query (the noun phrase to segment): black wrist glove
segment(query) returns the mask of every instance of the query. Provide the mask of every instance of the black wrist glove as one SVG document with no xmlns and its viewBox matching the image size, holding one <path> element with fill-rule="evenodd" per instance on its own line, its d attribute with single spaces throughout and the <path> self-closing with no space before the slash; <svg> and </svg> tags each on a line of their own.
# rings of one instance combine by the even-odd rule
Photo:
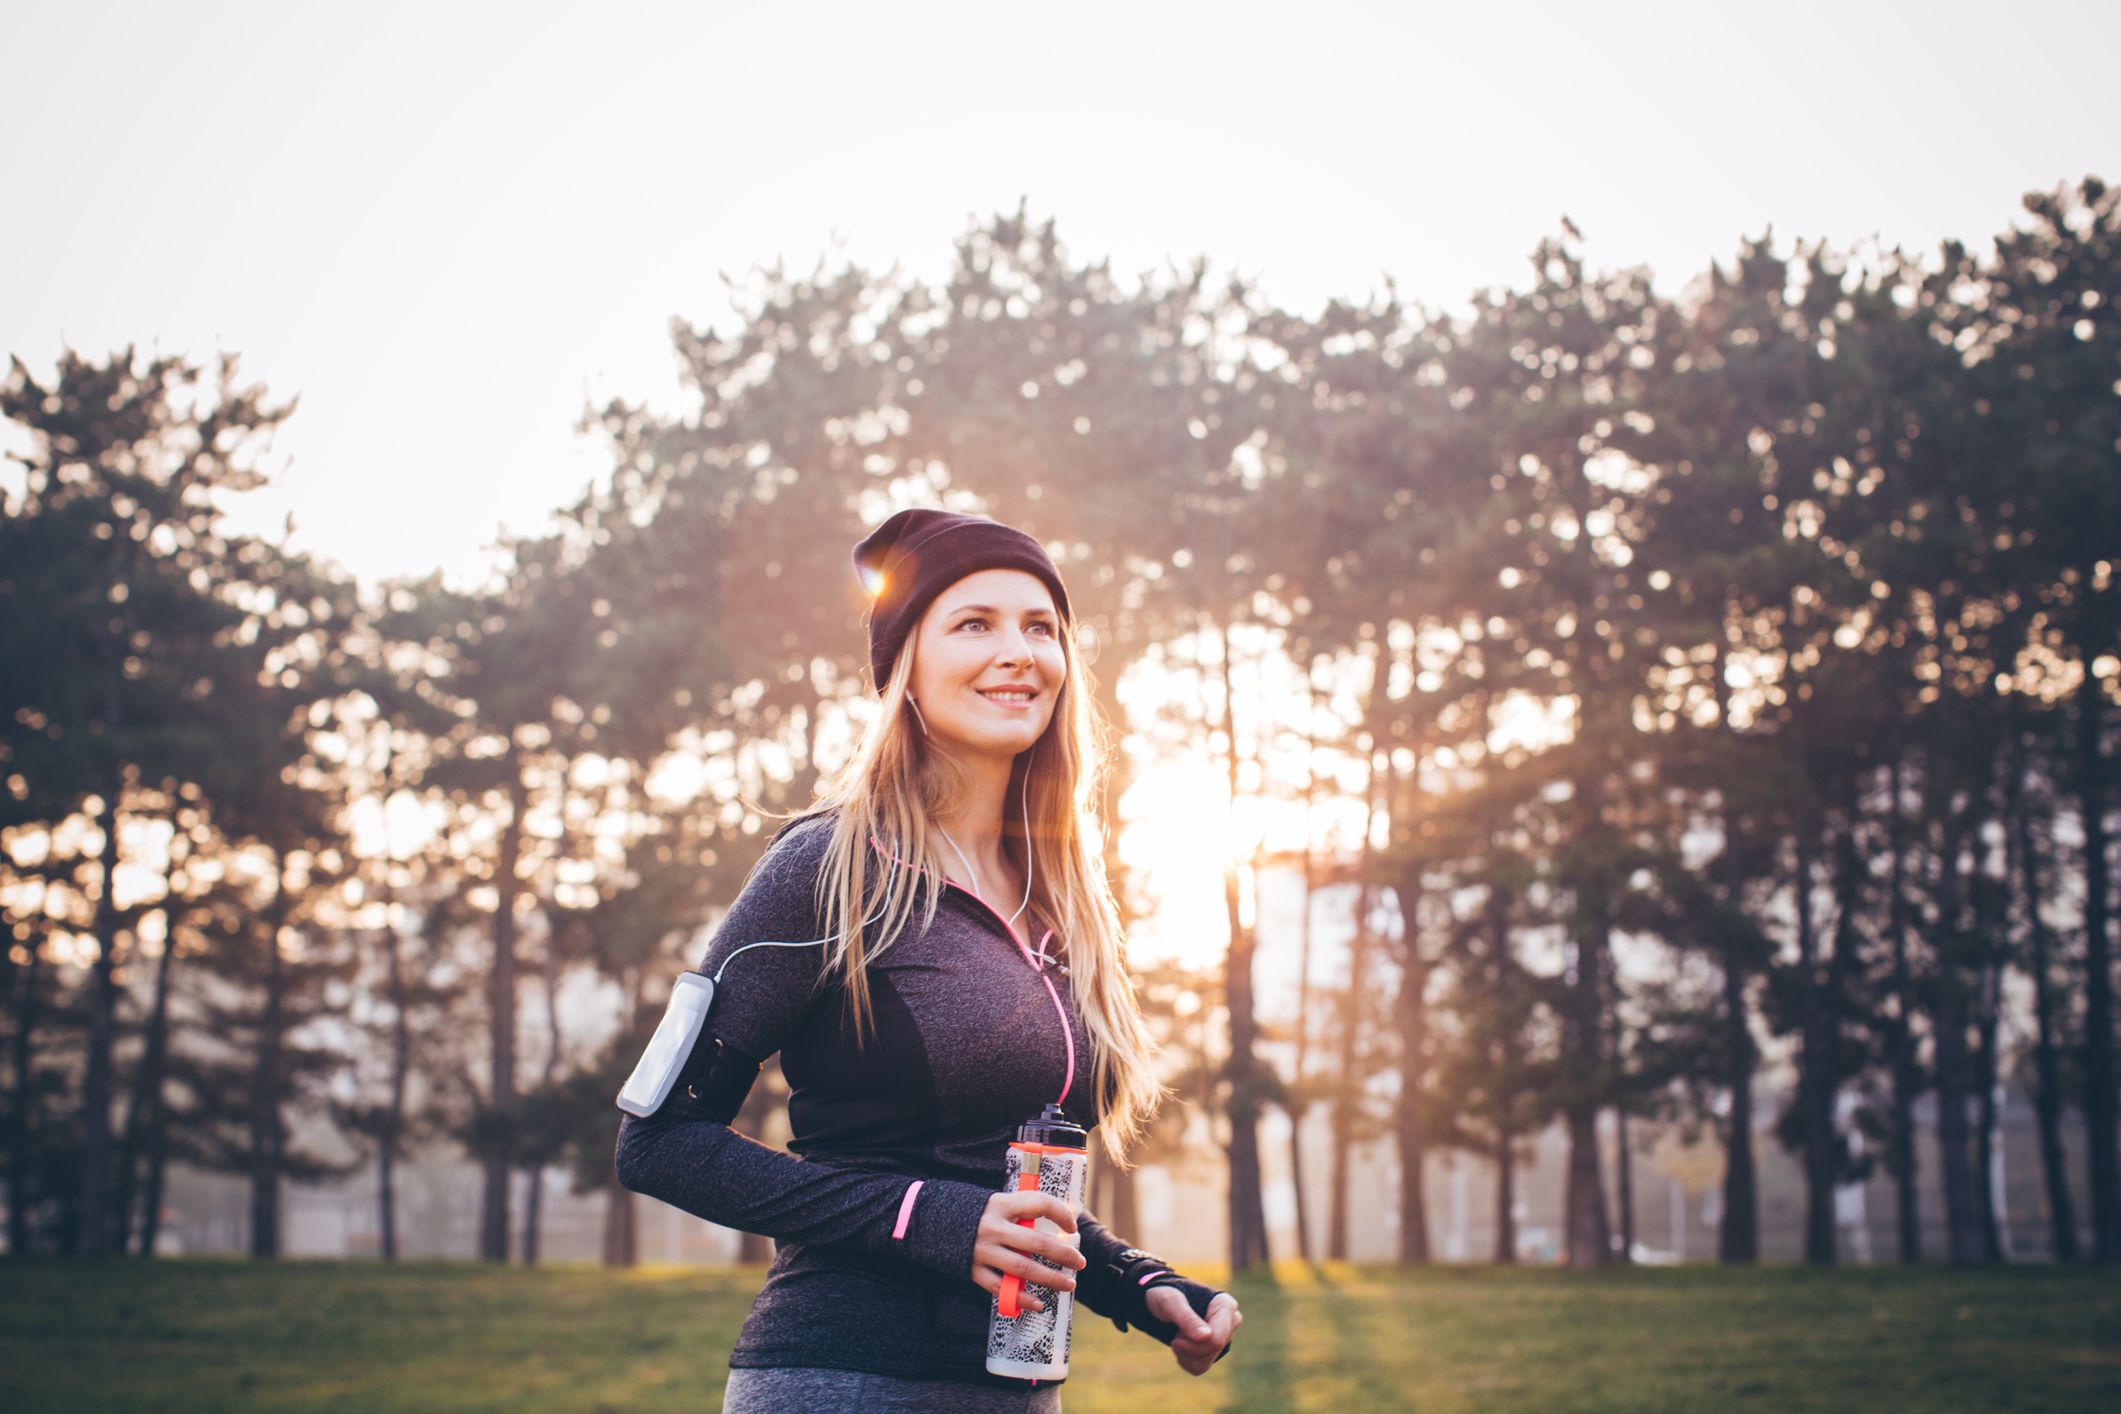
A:
<svg viewBox="0 0 2121 1414">
<path fill-rule="evenodd" d="M 1114 1325 L 1123 1333 L 1132 1325 L 1169 1346 L 1179 1333 L 1178 1327 L 1151 1314 L 1147 1305 L 1147 1293 L 1163 1285 L 1176 1288 L 1197 1316 L 1205 1320 L 1210 1305 L 1219 1290 L 1181 1276 L 1162 1259 L 1140 1248 L 1129 1248 L 1117 1254 L 1106 1266 L 1125 1293 L 1125 1317 L 1114 1316 Z M 1226 1345 L 1218 1360 L 1229 1351 Z"/>
</svg>

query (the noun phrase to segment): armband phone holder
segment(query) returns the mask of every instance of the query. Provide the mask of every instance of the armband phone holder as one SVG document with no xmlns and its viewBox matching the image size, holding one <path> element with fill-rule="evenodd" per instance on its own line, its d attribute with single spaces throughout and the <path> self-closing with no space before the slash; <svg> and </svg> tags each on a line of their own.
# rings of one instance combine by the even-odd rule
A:
<svg viewBox="0 0 2121 1414">
<path fill-rule="evenodd" d="M 616 1098 L 618 1108 L 639 1118 L 653 1115 L 664 1104 L 684 1068 L 700 1036 L 715 993 L 715 981 L 700 973 L 688 971 L 680 975 L 673 987 L 666 1010 L 640 1060 Z"/>
</svg>

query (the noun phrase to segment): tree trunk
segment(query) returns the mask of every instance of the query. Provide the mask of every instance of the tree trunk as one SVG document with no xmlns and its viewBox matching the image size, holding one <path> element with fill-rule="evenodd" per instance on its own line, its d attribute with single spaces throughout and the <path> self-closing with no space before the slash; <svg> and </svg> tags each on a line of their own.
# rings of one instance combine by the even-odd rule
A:
<svg viewBox="0 0 2121 1414">
<path fill-rule="evenodd" d="M 1972 798 L 1968 829 L 1969 859 L 1967 898 L 1972 947 L 1969 960 L 1976 964 L 1973 993 L 1976 1046 L 1972 1057 L 1977 1115 L 1973 1137 L 1973 1173 L 1976 1204 L 1975 1227 L 1983 1260 L 1994 1264 L 2007 1259 L 2006 1201 L 1998 1127 L 2000 1098 L 1998 1052 L 2003 959 L 2009 934 L 2008 831 L 2002 831 L 2004 876 L 1999 886 L 1987 827 L 1996 801 L 1998 738 L 1984 730 L 1977 761 L 1985 784 Z"/>
<path fill-rule="evenodd" d="M 1756 1056 L 1751 1034 L 1747 991 L 1748 969 L 1741 938 L 1731 933 L 1722 940 L 1722 996 L 1725 1028 L 1725 1080 L 1729 1100 L 1719 1259 L 1726 1263 L 1748 1263 L 1758 1260 L 1758 1196 L 1752 1132 L 1752 1085 Z M 1736 912 L 1744 907 L 1745 871 L 1740 849 L 1739 816 L 1726 786 L 1722 812 L 1723 844 L 1721 864 L 1727 909 Z M 1725 658 L 1727 633 L 1717 634 L 1712 683 L 1721 729 L 1731 732 Z"/>
<path fill-rule="evenodd" d="M 1425 1142 L 1421 1114 L 1423 1065 L 1426 1051 L 1426 991 L 1430 968 L 1422 950 L 1418 919 L 1422 896 L 1418 869 L 1396 887 L 1402 918 L 1400 981 L 1395 1007 L 1400 1046 L 1400 1095 L 1396 1118 L 1396 1135 L 1400 1172 L 1400 1262 L 1404 1265 L 1424 1264 L 1431 1260 L 1425 1198 Z"/>
<path fill-rule="evenodd" d="M 112 1180 L 111 1110 L 113 1105 L 116 990 L 115 971 L 118 917 L 113 885 L 119 858 L 119 815 L 123 789 L 122 764 L 112 761 L 100 821 L 102 831 L 101 876 L 93 926 L 98 952 L 91 972 L 83 1097 L 83 1131 L 80 1251 L 94 1257 L 109 1251 L 116 1217 L 111 1210 Z M 110 728 L 115 728 L 116 699 L 114 691 L 105 703 Z"/>
<path fill-rule="evenodd" d="M 1330 1260 L 1347 1261 L 1349 1254 L 1349 1213 L 1353 1133 L 1359 1096 L 1361 1004 L 1368 961 L 1370 891 L 1363 887 L 1358 905 L 1362 913 L 1350 942 L 1348 983 L 1339 1003 L 1339 1058 L 1330 1112 L 1332 1137 L 1327 1256 Z"/>
<path fill-rule="evenodd" d="M 1255 945 L 1250 931 L 1241 924 L 1238 876 L 1234 864 L 1226 870 L 1225 891 L 1231 939 L 1226 960 L 1225 993 L 1229 1019 L 1230 1058 L 1228 1063 L 1230 1140 L 1228 1144 L 1230 1263 L 1234 1272 L 1268 1264 L 1270 1259 L 1264 1215 L 1262 1178 L 1257 1128 L 1262 1098 L 1261 1066 L 1255 1054 L 1256 1038 L 1252 976 Z"/>
<path fill-rule="evenodd" d="M 1603 1197 L 1597 1137 L 1595 1103 L 1571 1103 L 1566 1114 L 1569 1142 L 1566 1174 L 1565 1245 L 1568 1264 L 1573 1267 L 1599 1267 L 1611 1261 L 1610 1223 Z"/>
<path fill-rule="evenodd" d="M 1494 1153 L 1496 1173 L 1496 1232 L 1494 1260 L 1497 1264 L 1510 1265 L 1517 1263 L 1517 1247 L 1515 1205 L 1515 1136 L 1504 1132 L 1498 1138 Z"/>
<path fill-rule="evenodd" d="M 403 969 L 403 941 L 395 921 L 386 921 L 385 933 L 389 993 L 393 1010 L 391 1070 L 389 1101 L 379 1137 L 378 1156 L 380 1255 L 384 1261 L 395 1261 L 400 1254 L 397 1233 L 395 1176 L 403 1129 L 411 1060 L 411 1032 L 407 1012 L 408 998 Z"/>
<path fill-rule="evenodd" d="M 2105 770 L 2103 693 L 2099 684 L 2088 680 L 2078 691 L 2079 792 L 2083 834 L 2085 969 L 2084 1105 L 2095 1258 L 2102 1263 L 2121 1262 L 2121 1127 L 2116 1086 L 2110 888 Z"/>
<path fill-rule="evenodd" d="M 168 1127 L 166 1109 L 158 1104 L 157 1122 L 149 1135 L 142 1203 L 143 1210 L 140 1243 L 141 1256 L 152 1256 L 157 1252 L 168 1151 Z"/>
<path fill-rule="evenodd" d="M 1936 1134 L 1946 1214 L 1948 1254 L 1953 1263 L 1977 1263 L 1982 1257 L 1978 1214 L 1971 1164 L 1967 1106 L 1968 1058 L 1966 1046 L 1967 1016 L 1962 974 L 1957 958 L 1961 948 L 1962 900 L 1960 862 L 1963 844 L 1963 816 L 1947 820 L 1938 876 L 1937 974 L 1932 1011 L 1938 1117 Z"/>
<path fill-rule="evenodd" d="M 541 976 L 548 1024 L 547 1049 L 542 1070 L 541 1087 L 549 1095 L 559 1074 L 562 1040 L 557 1001 L 559 976 L 556 942 L 549 930 L 541 968 Z M 542 1202 L 544 1164 L 540 1162 L 525 1166 L 526 1188 L 522 1248 L 522 1259 L 525 1265 L 536 1265 L 540 1259 Z"/>
<path fill-rule="evenodd" d="M 540 1260 L 542 1185 L 543 1167 L 529 1166 L 523 1169 L 525 1191 L 524 1200 L 524 1218 L 521 1237 L 521 1261 L 526 1266 L 536 1266 Z"/>
<path fill-rule="evenodd" d="M 1576 941 L 1575 973 L 1571 983 L 1570 1049 L 1578 1072 L 1564 1110 L 1569 1140 L 1564 1201 L 1564 1244 L 1571 1267 L 1601 1267 L 1612 1259 L 1610 1218 L 1605 1197 L 1597 1125 L 1605 1064 L 1603 975 L 1607 953 L 1607 907 L 1601 895 L 1581 901 L 1582 917 Z"/>
<path fill-rule="evenodd" d="M 1419 989 L 1425 979 L 1425 968 L 1411 981 L 1403 973 L 1402 996 L 1399 1003 L 1402 1052 L 1400 1101 L 1395 1118 L 1400 1175 L 1400 1262 L 1404 1265 L 1424 1264 L 1431 1260 L 1426 1212 L 1425 1177 L 1425 1143 L 1421 1120 L 1420 1062 L 1425 1030 L 1425 1012 Z"/>
<path fill-rule="evenodd" d="M 2070 1263 L 2078 1259 L 2077 1232 L 2060 1127 L 2063 1098 L 2050 954 L 2052 946 L 2042 910 L 2043 894 L 2039 855 L 2030 822 L 2030 813 L 2021 798 L 2014 802 L 2013 816 L 2028 933 L 2028 968 L 2032 975 L 2035 1016 L 2035 1109 L 2049 1217 L 2052 1255 L 2057 1262 Z M 2020 763 L 2016 782 L 2022 786 L 2024 766 Z"/>
<path fill-rule="evenodd" d="M 27 944 L 27 961 L 20 967 L 19 998 L 11 1058 L 14 1081 L 9 1113 L 8 1158 L 9 1203 L 8 1231 L 9 1253 L 19 1256 L 31 1251 L 29 1216 L 31 1192 L 31 1153 L 34 1039 L 41 938 L 33 933 Z"/>
<path fill-rule="evenodd" d="M 1722 1222 L 1719 1238 L 1719 1260 L 1726 1263 L 1750 1263 L 1758 1260 L 1758 1204 L 1752 1128 L 1752 1089 L 1754 1054 L 1746 996 L 1746 978 L 1733 946 L 1726 950 L 1723 984 L 1725 1021 L 1728 1030 L 1726 1059 L 1729 1096 Z"/>
<path fill-rule="evenodd" d="M 1966 1023 L 1962 998 L 1950 979 L 1940 979 L 1935 1010 L 1937 1089 L 1937 1141 L 1947 1220 L 1947 1243 L 1950 1259 L 1957 1264 L 1979 1262 L 1982 1252 L 1969 1152 L 1970 1138 L 1966 1110 L 1967 1095 L 1964 1080 L 1967 1061 L 1964 1034 Z"/>
<path fill-rule="evenodd" d="M 614 1181 L 607 1187 L 602 1260 L 607 1267 L 629 1268 L 638 1265 L 638 1239 L 635 1195 Z"/>
<path fill-rule="evenodd" d="M 1347 1104 L 1344 1095 L 1337 1091 L 1329 1110 L 1330 1155 L 1328 1207 L 1327 1259 L 1345 1262 L 1348 1252 L 1348 1200 L 1350 1159 L 1352 1145 Z"/>
<path fill-rule="evenodd" d="M 1892 1079 L 1892 1118 L 1888 1144 L 1888 1167 L 1895 1181 L 1898 1258 L 1905 1265 L 1922 1261 L 1914 1103 L 1922 1088 L 1912 1024 L 1915 1011 L 1914 983 L 1908 945 L 1910 925 L 1905 886 L 1906 846 L 1902 762 L 1897 753 L 1890 768 L 1891 810 L 1891 839 L 1889 929 L 1891 937 L 1894 1011 L 1887 1037 Z"/>
<path fill-rule="evenodd" d="M 1298 1258 L 1306 1264 L 1312 1263 L 1314 1259 L 1309 1229 L 1305 1180 L 1304 1176 L 1302 1127 L 1308 1111 L 1308 1104 L 1298 1099 L 1288 1099 L 1283 1107 L 1290 1121 L 1289 1158 L 1295 1211 L 1294 1222 Z"/>
<path fill-rule="evenodd" d="M 1126 886 L 1126 866 L 1119 853 L 1118 804 L 1129 776 L 1124 760 L 1117 759 L 1099 776 L 1101 799 L 1099 818 L 1106 825 L 1101 831 L 1106 878 L 1124 925 L 1131 925 L 1133 915 L 1130 892 Z M 1106 1218 L 1111 1229 L 1132 1244 L 1140 1245 L 1143 1235 L 1139 1215 L 1137 1179 L 1134 1170 L 1099 1160 L 1107 1189 L 1099 1212 Z M 769 1240 L 752 1234 L 740 1235 L 740 1260 L 765 1262 L 773 1256 Z M 1115 696 L 1107 701 L 1108 720 L 1118 720 L 1119 704 Z M 1113 691 L 1109 685 L 1100 685 L 1100 697 Z"/>
<path fill-rule="evenodd" d="M 1812 902 L 1813 868 L 1808 821 L 1797 826 L 1797 863 L 1794 901 L 1798 940 L 1799 994 L 1803 998 L 1799 1090 L 1806 1184 L 1805 1259 L 1814 1266 L 1833 1266 L 1836 1261 L 1835 1187 L 1839 1169 L 1834 1109 L 1838 1080 L 1838 1061 L 1836 1056 L 1838 1001 L 1821 967 Z"/>
<path fill-rule="evenodd" d="M 500 836 L 496 871 L 497 903 L 494 924 L 494 960 L 490 986 L 490 1074 L 479 1256 L 484 1260 L 505 1263 L 509 1257 L 510 1185 L 514 1144 L 517 929 L 515 911 L 522 832 L 528 804 L 521 763 L 512 747 L 507 757 L 510 816 Z"/>
<path fill-rule="evenodd" d="M 1974 1162 L 1978 1225 L 1983 1260 L 1997 1264 L 2005 1259 L 2004 1213 L 2008 1199 L 1997 1185 L 1999 1098 L 1997 1050 L 1998 1045 L 2000 969 L 1992 965 L 1983 968 L 1978 996 L 1976 1074 L 1979 1087 Z"/>
<path fill-rule="evenodd" d="M 1295 1232 L 1298 1258 L 1307 1265 L 1314 1261 L 1303 1157 L 1303 1127 L 1310 1105 L 1307 1088 L 1309 1042 L 1310 972 L 1312 948 L 1312 910 L 1314 899 L 1314 858 L 1311 833 L 1315 777 L 1312 766 L 1316 743 L 1307 739 L 1304 829 L 1303 884 L 1299 934 L 1298 987 L 1295 1028 L 1295 1052 L 1290 1090 L 1283 1103 L 1290 1122 L 1289 1155 L 1295 1212 Z M 1310 711 L 1316 713 L 1316 690 L 1309 697 Z"/>
<path fill-rule="evenodd" d="M 158 1137 L 164 1125 L 163 1077 L 166 1066 L 168 1015 L 172 960 L 176 945 L 174 919 L 164 910 L 165 930 L 161 955 L 158 960 L 152 1006 L 128 1112 L 120 1169 L 119 1252 L 130 1247 L 135 1177 L 142 1154 L 160 1148 Z M 156 1223 L 152 1209 L 142 1215 L 140 1256 L 152 1256 Z M 149 1194 L 148 1201 L 159 1206 L 159 1194 Z"/>
<path fill-rule="evenodd" d="M 1224 986 L 1229 1029 L 1228 1098 L 1226 1109 L 1230 1127 L 1228 1204 L 1230 1264 L 1234 1273 L 1270 1263 L 1264 1214 L 1263 1187 L 1257 1125 L 1267 1086 L 1257 1054 L 1253 980 L 1255 939 L 1242 922 L 1241 884 L 1234 860 L 1225 869 L 1225 895 L 1229 938 Z M 1228 786 L 1233 811 L 1239 794 L 1239 762 L 1235 721 L 1231 647 L 1225 620 L 1220 626 L 1224 729 Z"/>
<path fill-rule="evenodd" d="M 1616 1255 L 1619 1261 L 1630 1264 L 1633 1260 L 1636 1243 L 1632 1173 L 1632 1158 L 1629 1139 L 1627 1111 L 1624 1106 L 1616 1106 L 1614 1111 L 1616 1123 L 1616 1169 L 1620 1227 L 1620 1244 Z"/>
<path fill-rule="evenodd" d="M 1093 1145 L 1091 1151 L 1091 1210 L 1109 1230 L 1128 1243 L 1139 1245 L 1141 1240 L 1137 1190 L 1134 1172 L 1108 1159 L 1099 1146 Z"/>
<path fill-rule="evenodd" d="M 284 896 L 264 917 L 265 991 L 259 1015 L 252 1082 L 250 1123 L 251 1159 L 251 1254 L 256 1259 L 276 1258 L 280 1251 L 280 1196 L 284 1148 L 284 1119 L 281 1108 L 281 1086 L 285 977 L 279 934 L 287 912 Z"/>
<path fill-rule="evenodd" d="M 1850 1069 L 1849 1047 L 1842 1027 L 1851 1009 L 1851 978 L 1858 965 L 1861 940 L 1858 921 L 1869 867 L 1858 848 L 1859 782 L 1850 776 L 1835 848 L 1835 920 L 1814 1016 L 1806 1018 L 1817 1026 L 1818 1087 L 1810 1097 L 1813 1109 L 1806 1126 L 1808 1197 L 1821 1211 L 1807 1211 L 1807 1257 L 1822 1265 L 1838 1260 L 1838 1229 L 1832 1201 L 1842 1176 L 1846 1142 L 1837 1119 L 1839 1090 Z"/>
</svg>

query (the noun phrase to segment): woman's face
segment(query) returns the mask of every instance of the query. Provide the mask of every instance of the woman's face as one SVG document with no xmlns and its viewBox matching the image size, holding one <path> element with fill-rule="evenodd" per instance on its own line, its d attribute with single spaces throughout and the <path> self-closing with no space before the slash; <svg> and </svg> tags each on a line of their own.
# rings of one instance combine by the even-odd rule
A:
<svg viewBox="0 0 2121 1414">
<path fill-rule="evenodd" d="M 1066 673 L 1060 620 L 1047 587 L 1035 576 L 1019 570 L 994 569 L 977 572 L 952 584 L 931 604 L 914 634 L 915 657 L 909 691 L 935 744 L 962 757 L 983 757 L 1008 761 L 1034 744 L 1050 724 Z"/>
</svg>

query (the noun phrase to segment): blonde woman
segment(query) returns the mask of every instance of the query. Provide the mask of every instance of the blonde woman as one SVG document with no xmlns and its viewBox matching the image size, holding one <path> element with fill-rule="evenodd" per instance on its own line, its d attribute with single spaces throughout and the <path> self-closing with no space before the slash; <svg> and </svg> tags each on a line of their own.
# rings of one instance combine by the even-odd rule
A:
<svg viewBox="0 0 2121 1414">
<path fill-rule="evenodd" d="M 1055 1283 L 1034 1257 L 1061 1264 L 1082 1305 L 1170 1344 L 1181 1367 L 1200 1375 L 1224 1352 L 1241 1318 L 1233 1297 L 1186 1279 L 1047 1194 L 999 1192 L 1006 1146 L 1018 1125 L 1056 1103 L 1117 1161 L 1157 1104 L 1151 1049 L 1124 971 L 1117 916 L 1082 827 L 1098 747 L 1064 583 L 1036 540 L 993 521 L 919 509 L 892 516 L 854 551 L 872 598 L 868 641 L 883 711 L 815 814 L 782 831 L 719 927 L 699 972 L 717 980 L 703 1028 L 659 1107 L 624 1122 L 616 1162 L 624 1184 L 720 1224 L 777 1238 L 778 1254 L 731 1359 L 728 1414 L 823 1410 L 1057 1411 L 1058 1389 L 985 1372 L 989 1300 L 1006 1274 Z M 790 1088 L 791 1158 L 728 1129 L 763 1060 L 778 1051 Z M 1042 1216 L 1080 1238 L 1080 1251 L 1018 1223 Z"/>
</svg>

